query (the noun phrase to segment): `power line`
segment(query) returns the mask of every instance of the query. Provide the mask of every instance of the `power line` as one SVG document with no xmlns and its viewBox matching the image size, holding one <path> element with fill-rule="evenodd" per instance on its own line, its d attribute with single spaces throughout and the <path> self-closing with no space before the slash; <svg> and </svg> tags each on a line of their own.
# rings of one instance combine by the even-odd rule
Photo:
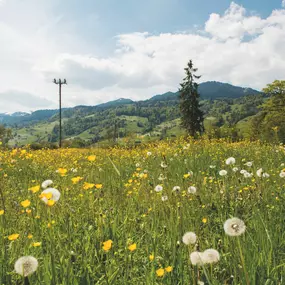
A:
<svg viewBox="0 0 285 285">
<path fill-rule="evenodd" d="M 62 82 L 60 78 L 58 81 L 55 78 L 53 82 L 58 85 L 59 85 L 59 146 L 61 149 L 62 145 L 62 115 L 61 108 L 62 110 L 61 105 L 61 89 L 62 85 L 67 84 L 67 82 L 65 78 Z"/>
</svg>

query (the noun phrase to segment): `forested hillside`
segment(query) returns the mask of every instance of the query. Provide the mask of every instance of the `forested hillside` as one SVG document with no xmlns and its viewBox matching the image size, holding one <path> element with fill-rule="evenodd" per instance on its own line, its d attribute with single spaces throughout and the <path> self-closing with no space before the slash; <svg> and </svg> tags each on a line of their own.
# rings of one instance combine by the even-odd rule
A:
<svg viewBox="0 0 285 285">
<path fill-rule="evenodd" d="M 154 96 L 147 100 L 135 102 L 129 99 L 120 99 L 95 106 L 79 106 L 72 108 L 63 109 L 63 134 L 65 139 L 74 140 L 83 145 L 94 143 L 101 141 L 113 141 L 122 138 L 132 138 L 137 141 L 154 139 L 168 137 L 174 137 L 183 133 L 179 125 L 180 110 L 178 104 L 178 93 L 169 92 L 164 94 Z M 218 82 L 205 82 L 198 87 L 201 94 L 201 107 L 205 115 L 205 124 L 206 130 L 210 135 L 223 136 L 223 132 L 227 133 L 230 129 L 236 136 L 248 136 L 248 129 L 246 119 L 250 118 L 259 112 L 258 106 L 264 103 L 266 96 L 258 91 L 248 88 L 242 88 Z M 0 116 L 3 123 L 7 126 L 12 127 L 13 138 L 10 142 L 11 145 L 22 145 L 36 142 L 40 143 L 44 141 L 49 142 L 57 142 L 59 134 L 58 115 L 58 110 L 42 110 L 27 114 L 15 114 L 11 116 L 4 115 Z"/>
</svg>

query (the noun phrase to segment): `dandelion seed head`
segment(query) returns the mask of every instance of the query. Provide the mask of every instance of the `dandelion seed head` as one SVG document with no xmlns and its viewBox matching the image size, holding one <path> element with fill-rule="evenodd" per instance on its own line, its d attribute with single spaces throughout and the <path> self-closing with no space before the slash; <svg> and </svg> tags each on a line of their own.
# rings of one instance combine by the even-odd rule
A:
<svg viewBox="0 0 285 285">
<path fill-rule="evenodd" d="M 238 167 L 234 167 L 232 170 L 234 171 L 232 172 L 237 172 L 239 170 Z"/>
<path fill-rule="evenodd" d="M 227 171 L 225 170 L 220 170 L 219 173 L 220 176 L 226 176 L 227 175 Z"/>
<path fill-rule="evenodd" d="M 197 239 L 197 237 L 195 233 L 193 232 L 187 232 L 183 235 L 182 239 L 183 243 L 187 245 L 194 244 L 196 243 Z"/>
<path fill-rule="evenodd" d="M 181 188 L 179 187 L 181 186 L 174 186 L 172 190 L 172 192 L 179 192 Z"/>
<path fill-rule="evenodd" d="M 220 259 L 220 256 L 218 251 L 214 249 L 208 249 L 204 251 L 202 256 L 203 258 L 203 262 L 209 264 L 213 263 L 217 263 Z"/>
<path fill-rule="evenodd" d="M 235 164 L 236 161 L 234 157 L 228 157 L 230 158 L 226 159 L 226 163 L 227 165 L 231 165 Z"/>
<path fill-rule="evenodd" d="M 161 192 L 163 189 L 164 188 L 160 185 L 157 185 L 154 190 L 157 192 Z"/>
<path fill-rule="evenodd" d="M 243 234 L 245 232 L 246 228 L 246 227 L 243 221 L 237 218 L 233 218 L 226 220 L 226 222 L 224 224 L 224 230 L 227 235 L 232 236 L 239 236 Z"/>
<path fill-rule="evenodd" d="M 194 186 L 190 186 L 188 189 L 188 193 L 191 194 L 195 194 L 197 192 L 197 188 Z"/>
<path fill-rule="evenodd" d="M 43 189 L 45 189 L 54 183 L 53 182 L 52 180 L 46 180 L 44 181 L 43 181 L 41 186 L 42 186 Z"/>
<path fill-rule="evenodd" d="M 163 202 L 164 202 L 168 200 L 168 196 L 164 195 L 166 196 L 162 196 L 161 199 Z"/>
<path fill-rule="evenodd" d="M 194 265 L 201 265 L 205 264 L 203 262 L 203 253 L 201 252 L 195 251 L 191 253 L 190 256 L 190 260 L 193 266 Z"/>
<path fill-rule="evenodd" d="M 25 277 L 26 277 L 30 275 L 36 271 L 38 267 L 38 263 L 37 259 L 32 256 L 24 256 L 20 258 L 15 262 L 14 268 L 17 274 L 21 275 Z"/>
</svg>

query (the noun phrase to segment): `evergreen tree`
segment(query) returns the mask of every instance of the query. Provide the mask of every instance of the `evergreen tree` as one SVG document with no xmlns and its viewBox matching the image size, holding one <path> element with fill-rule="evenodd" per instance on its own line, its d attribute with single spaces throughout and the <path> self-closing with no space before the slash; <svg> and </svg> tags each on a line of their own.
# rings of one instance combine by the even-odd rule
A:
<svg viewBox="0 0 285 285">
<path fill-rule="evenodd" d="M 183 80 L 184 81 L 180 84 L 181 88 L 179 90 L 180 107 L 181 115 L 181 126 L 186 129 L 189 135 L 196 138 L 197 133 L 201 133 L 204 129 L 203 124 L 203 113 L 200 109 L 199 100 L 198 85 L 194 80 L 201 78 L 195 74 L 198 69 L 193 66 L 192 60 L 190 60 L 187 66 L 184 70 L 185 70 L 186 76 Z"/>
</svg>

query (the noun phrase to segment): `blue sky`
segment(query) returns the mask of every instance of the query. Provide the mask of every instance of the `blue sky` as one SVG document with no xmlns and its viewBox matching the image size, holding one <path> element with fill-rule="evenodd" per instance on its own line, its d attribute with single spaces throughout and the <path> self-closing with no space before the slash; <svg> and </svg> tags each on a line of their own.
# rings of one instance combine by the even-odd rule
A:
<svg viewBox="0 0 285 285">
<path fill-rule="evenodd" d="M 2 80 L 0 87 L 0 112 L 26 111 L 45 108 L 57 108 L 57 93 L 56 86 L 52 84 L 52 78 L 57 77 L 67 78 L 69 84 L 64 89 L 65 98 L 64 106 L 74 106 L 80 104 L 93 105 L 123 97 L 136 100 L 148 98 L 156 94 L 177 90 L 179 83 L 183 77 L 183 69 L 190 57 L 199 69 L 203 81 L 213 80 L 260 89 L 275 79 L 285 79 L 285 0 L 282 8 L 282 0 L 238 0 L 234 1 L 222 0 L 119 0 L 59 0 L 0 0 L 0 35 L 1 39 L 0 54 L 0 76 Z"/>
</svg>

